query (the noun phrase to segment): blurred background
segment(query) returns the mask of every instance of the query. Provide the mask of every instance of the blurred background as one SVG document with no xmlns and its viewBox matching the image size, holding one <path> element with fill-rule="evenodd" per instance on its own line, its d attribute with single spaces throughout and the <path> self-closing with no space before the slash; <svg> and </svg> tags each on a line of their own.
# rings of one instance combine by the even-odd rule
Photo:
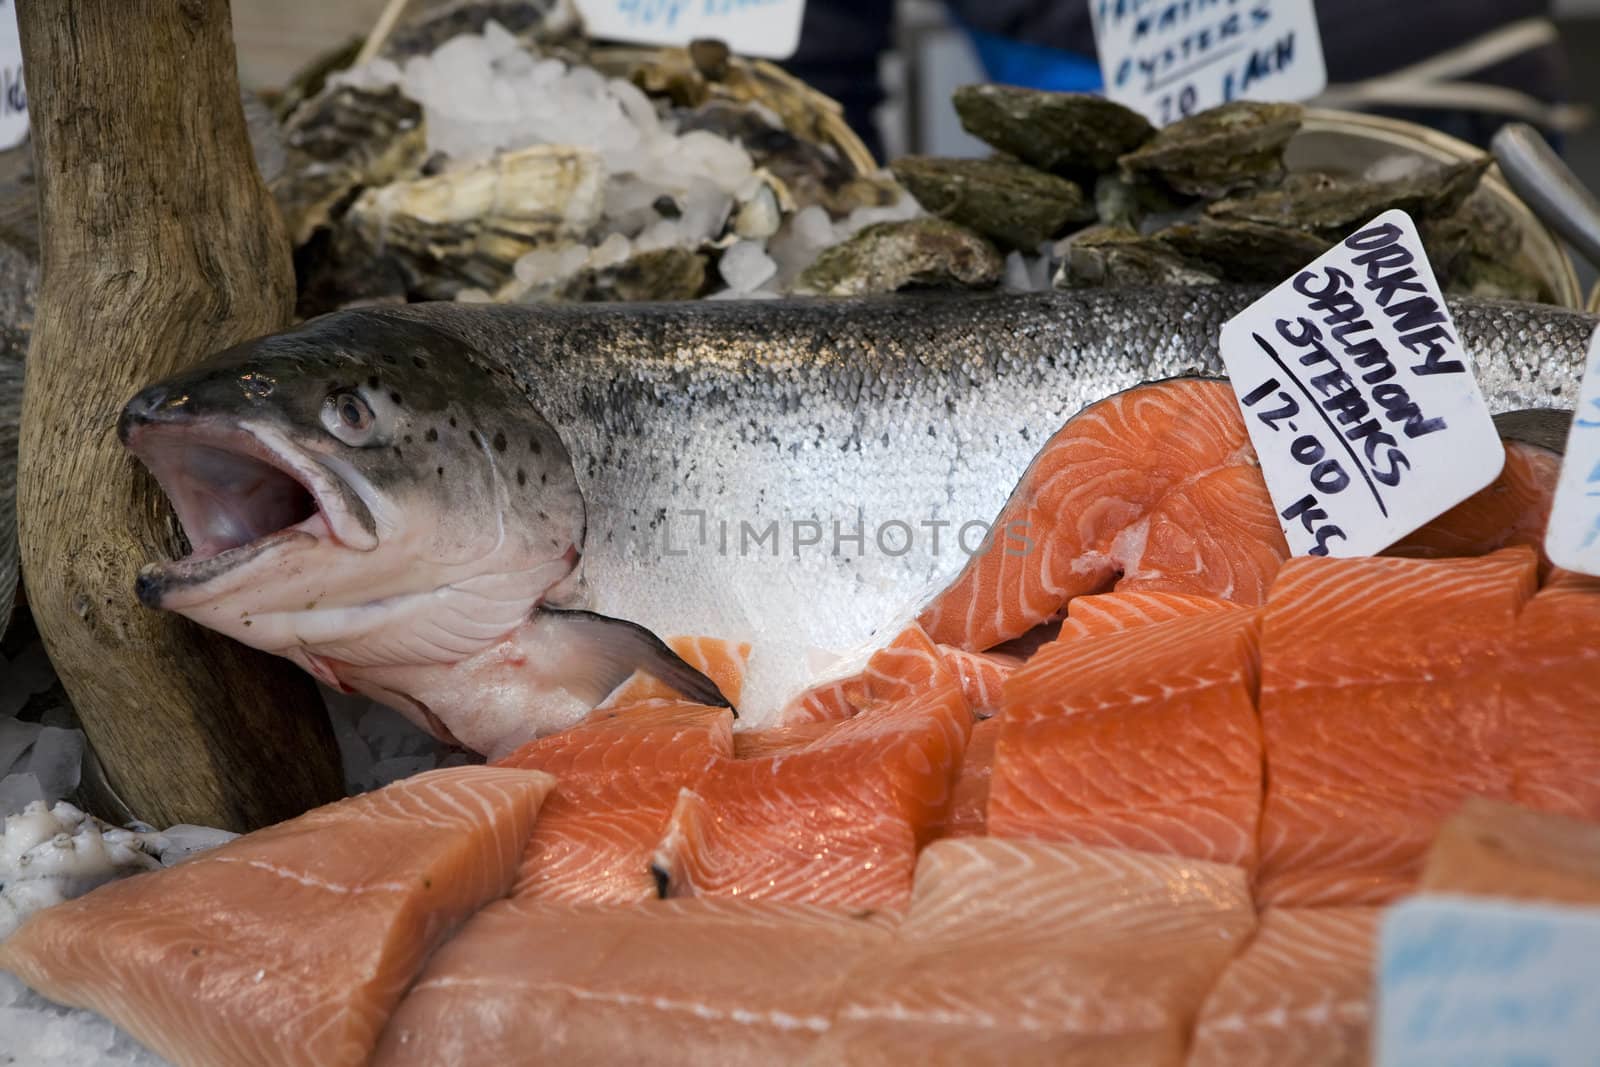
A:
<svg viewBox="0 0 1600 1067">
<path fill-rule="evenodd" d="M 1059 89 L 1094 89 L 1099 85 L 1086 0 L 810 0 L 800 52 L 784 65 L 845 104 L 853 128 L 881 159 L 911 152 L 941 155 L 983 155 L 982 145 L 962 131 L 950 103 L 951 90 L 964 83 L 992 81 Z M 1316 4 L 1332 83 L 1351 84 L 1465 51 L 1487 47 L 1486 55 L 1509 49 L 1514 53 L 1461 75 L 1457 80 L 1508 88 L 1557 109 L 1546 131 L 1590 186 L 1600 186 L 1600 125 L 1584 121 L 1580 108 L 1600 94 L 1600 0 L 1321 0 Z M 241 74 L 248 88 L 279 87 L 313 57 L 372 28 L 387 0 L 233 0 Z M 1500 116 L 1366 107 L 1429 124 L 1470 141 L 1485 143 Z M 1540 18 L 1554 26 L 1553 42 L 1527 30 Z M 1497 50 L 1497 34 L 1520 32 L 1522 37 Z M 439 0 L 412 0 L 418 8 Z"/>
</svg>

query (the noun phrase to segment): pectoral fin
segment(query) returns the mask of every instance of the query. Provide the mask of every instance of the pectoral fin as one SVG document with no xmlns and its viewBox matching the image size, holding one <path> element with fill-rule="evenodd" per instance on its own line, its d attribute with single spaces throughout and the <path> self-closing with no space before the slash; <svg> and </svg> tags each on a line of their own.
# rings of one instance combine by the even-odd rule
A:
<svg viewBox="0 0 1600 1067">
<path fill-rule="evenodd" d="M 540 608 L 533 619 L 535 628 L 544 632 L 540 637 L 560 650 L 562 683 L 570 692 L 598 703 L 636 672 L 643 672 L 678 691 L 684 698 L 709 706 L 734 708 L 711 679 L 687 663 L 651 631 L 637 624 L 582 610 Z"/>
</svg>

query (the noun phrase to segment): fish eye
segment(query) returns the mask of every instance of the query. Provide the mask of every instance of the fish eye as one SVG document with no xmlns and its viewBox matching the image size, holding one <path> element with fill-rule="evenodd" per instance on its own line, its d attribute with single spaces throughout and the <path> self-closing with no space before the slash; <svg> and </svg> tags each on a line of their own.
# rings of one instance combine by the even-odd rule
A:
<svg viewBox="0 0 1600 1067">
<path fill-rule="evenodd" d="M 324 405 L 322 416 L 324 427 L 329 433 L 348 445 L 359 446 L 370 443 L 375 434 L 376 417 L 371 407 L 359 393 L 351 390 L 341 390 L 330 395 Z"/>
</svg>

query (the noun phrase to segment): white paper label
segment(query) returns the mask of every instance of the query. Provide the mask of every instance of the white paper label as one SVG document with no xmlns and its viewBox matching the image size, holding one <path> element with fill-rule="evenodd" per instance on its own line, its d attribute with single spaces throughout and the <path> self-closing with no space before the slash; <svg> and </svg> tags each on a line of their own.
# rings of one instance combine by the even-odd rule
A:
<svg viewBox="0 0 1600 1067">
<path fill-rule="evenodd" d="M 1224 325 L 1219 345 L 1284 532 L 1293 553 L 1347 557 L 1375 554 L 1492 482 L 1504 464 L 1504 450 L 1410 217 L 1394 209 L 1374 219 Z"/>
<path fill-rule="evenodd" d="M 0 150 L 9 149 L 21 143 L 26 137 L 29 129 L 25 86 L 23 81 L 22 54 L 14 0 L 0 0 Z"/>
<path fill-rule="evenodd" d="M 1317 96 L 1327 84 L 1326 71 L 1312 0 L 1091 0 L 1090 7 L 1106 96 L 1142 113 L 1158 127 L 1232 100 L 1295 101 Z"/>
<path fill-rule="evenodd" d="M 575 0 L 590 37 L 656 45 L 685 45 L 698 38 L 721 39 L 735 54 L 784 60 L 794 54 L 799 42 L 805 0 Z"/>
<path fill-rule="evenodd" d="M 1381 1067 L 1433 1064 L 1466 1067 L 1519 1064 L 1559 1067 L 1600 1064 L 1600 910 L 1437 896 L 1416 898 L 1395 906 L 1385 918 L 1380 936 L 1374 1061 Z"/>
<path fill-rule="evenodd" d="M 1590 340 L 1586 372 L 1582 381 L 1545 539 L 1545 552 L 1558 567 L 1600 577 L 1600 329 Z"/>
</svg>

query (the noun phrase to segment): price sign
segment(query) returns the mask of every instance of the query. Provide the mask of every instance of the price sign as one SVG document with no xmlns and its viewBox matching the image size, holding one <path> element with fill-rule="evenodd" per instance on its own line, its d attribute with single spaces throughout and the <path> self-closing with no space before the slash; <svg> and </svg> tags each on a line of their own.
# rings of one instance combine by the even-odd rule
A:
<svg viewBox="0 0 1600 1067">
<path fill-rule="evenodd" d="M 712 38 L 724 41 L 735 54 L 783 60 L 795 53 L 799 40 L 805 0 L 575 0 L 590 37 L 660 45 L 685 45 L 696 39 Z"/>
<path fill-rule="evenodd" d="M 1158 127 L 1233 100 L 1296 101 L 1316 96 L 1328 84 L 1313 0 L 1090 0 L 1090 8 L 1106 96 L 1141 113 Z"/>
<path fill-rule="evenodd" d="M 1404 211 L 1384 212 L 1223 326 L 1220 348 L 1286 538 L 1295 554 L 1354 556 L 1375 554 L 1491 483 L 1503 467 L 1505 452 L 1412 221 Z"/>
<path fill-rule="evenodd" d="M 1538 1064 L 1560 1067 L 1593 1064 L 1600 1056 L 1600 909 L 1544 906 L 1440 896 L 1416 898 L 1395 906 L 1385 918 L 1380 937 L 1375 1054 L 1379 1067 L 1419 1064 L 1483 1065 Z"/>
<path fill-rule="evenodd" d="M 1579 394 L 1545 538 L 1545 552 L 1558 567 L 1600 577 L 1600 330 L 1590 340 L 1586 371 L 1580 385 Z"/>
</svg>

